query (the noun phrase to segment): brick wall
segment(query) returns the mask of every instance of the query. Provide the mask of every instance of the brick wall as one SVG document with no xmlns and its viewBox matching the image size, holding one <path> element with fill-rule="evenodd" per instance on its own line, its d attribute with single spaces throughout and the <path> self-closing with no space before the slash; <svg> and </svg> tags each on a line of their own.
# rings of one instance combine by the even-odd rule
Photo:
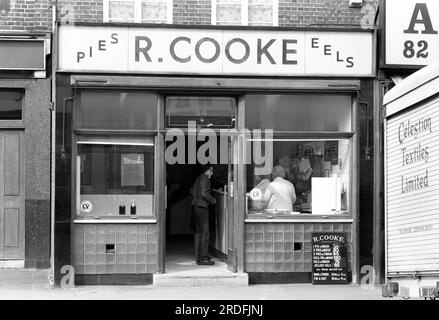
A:
<svg viewBox="0 0 439 320">
<path fill-rule="evenodd" d="M 45 32 L 50 31 L 51 19 L 51 11 L 49 3 L 49 0 L 0 0 L 0 31 L 5 32 Z"/>
<path fill-rule="evenodd" d="M 198 25 L 202 24 L 206 25 L 211 23 L 211 0 L 174 0 L 173 9 L 173 23 L 178 24 L 191 24 Z"/>
<path fill-rule="evenodd" d="M 75 0 L 58 0 L 58 15 L 59 19 L 63 22 L 71 22 L 75 21 L 84 22 L 103 22 L 103 0 L 83 0 L 79 1 Z"/>
<path fill-rule="evenodd" d="M 282 26 L 301 27 L 306 26 L 312 27 L 331 26 L 359 26 L 363 17 L 362 8 L 349 8 L 349 0 L 279 0 L 279 25 Z M 365 0 L 364 3 L 372 5 L 376 9 L 379 3 L 379 0 Z"/>
<path fill-rule="evenodd" d="M 279 0 L 279 26 L 288 27 L 314 27 L 337 26 L 359 26 L 362 18 L 364 14 L 361 8 L 349 8 L 349 0 Z M 173 24 L 209 25 L 211 22 L 211 0 L 174 0 L 173 7 Z M 103 0 L 83 0 L 79 1 L 69 0 L 59 0 L 59 4 L 60 12 L 67 9 L 73 9 L 74 19 L 70 16 L 69 21 L 86 22 L 103 22 Z M 365 0 L 365 4 L 370 4 L 376 9 L 381 0 Z M 48 2 L 48 0 L 23 0 L 24 3 L 43 2 Z"/>
</svg>

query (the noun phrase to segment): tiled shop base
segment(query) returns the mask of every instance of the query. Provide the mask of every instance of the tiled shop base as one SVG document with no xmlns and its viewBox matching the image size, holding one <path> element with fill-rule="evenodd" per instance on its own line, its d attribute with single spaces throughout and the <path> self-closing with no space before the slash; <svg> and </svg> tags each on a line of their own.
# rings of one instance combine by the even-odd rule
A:
<svg viewBox="0 0 439 320">
<path fill-rule="evenodd" d="M 337 223 L 246 223 L 245 228 L 245 272 L 312 272 L 311 237 L 313 232 L 346 232 L 348 244 L 348 265 L 350 270 L 350 265 L 352 252 L 351 243 L 351 224 Z"/>
<path fill-rule="evenodd" d="M 76 274 L 136 274 L 155 273 L 157 264 L 156 245 L 157 245 L 156 230 L 156 224 L 75 224 L 73 232 L 73 248 L 72 259 Z"/>
</svg>

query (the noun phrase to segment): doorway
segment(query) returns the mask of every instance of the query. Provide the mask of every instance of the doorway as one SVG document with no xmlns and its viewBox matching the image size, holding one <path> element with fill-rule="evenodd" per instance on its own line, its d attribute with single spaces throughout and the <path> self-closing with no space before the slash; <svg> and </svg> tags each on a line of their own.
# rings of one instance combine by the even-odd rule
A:
<svg viewBox="0 0 439 320">
<path fill-rule="evenodd" d="M 177 128 L 184 132 L 184 141 L 183 145 L 184 155 L 180 154 L 180 159 L 185 161 L 171 162 L 166 159 L 166 220 L 165 251 L 165 273 L 191 272 L 195 274 L 200 271 L 214 274 L 219 272 L 226 271 L 228 266 L 227 256 L 228 220 L 233 214 L 233 199 L 227 191 L 232 181 L 233 166 L 231 164 L 230 145 L 230 137 L 220 138 L 218 128 L 233 128 L 235 123 L 235 98 L 202 96 L 204 97 L 173 96 L 166 99 L 166 124 L 168 128 Z M 211 195 L 216 198 L 216 205 L 209 205 L 209 255 L 216 264 L 209 266 L 196 264 L 194 244 L 194 220 L 192 216 L 192 197 L 190 190 L 201 173 L 202 164 L 198 155 L 200 152 L 209 159 L 208 163 L 212 165 L 214 172 L 210 180 L 211 184 Z M 198 134 L 202 130 L 208 128 L 215 138 L 190 135 L 183 124 L 193 124 Z M 165 148 L 174 151 L 177 139 L 166 141 Z M 228 157 L 223 156 L 225 151 Z M 211 148 L 213 143 L 215 147 Z"/>
<path fill-rule="evenodd" d="M 193 198 L 190 193 L 190 189 L 199 175 L 202 174 L 199 164 L 192 165 L 178 164 L 167 165 L 167 215 L 166 219 L 167 223 L 166 230 L 166 272 L 171 272 L 179 270 L 188 270 L 200 267 L 196 265 L 195 259 L 194 242 L 194 221 L 192 215 L 192 209 L 191 202 Z M 227 172 L 228 166 L 221 164 L 217 165 L 213 164 L 214 173 L 211 179 L 212 196 L 216 198 L 217 203 L 214 205 L 209 205 L 209 231 L 210 235 L 209 244 L 209 256 L 213 258 L 216 265 L 208 268 L 216 268 L 220 265 L 226 268 L 226 252 L 224 242 L 227 232 L 225 221 L 227 213 L 224 209 L 226 206 L 226 199 L 224 196 L 224 191 L 227 186 Z M 206 265 L 200 268 L 206 269 Z"/>
</svg>

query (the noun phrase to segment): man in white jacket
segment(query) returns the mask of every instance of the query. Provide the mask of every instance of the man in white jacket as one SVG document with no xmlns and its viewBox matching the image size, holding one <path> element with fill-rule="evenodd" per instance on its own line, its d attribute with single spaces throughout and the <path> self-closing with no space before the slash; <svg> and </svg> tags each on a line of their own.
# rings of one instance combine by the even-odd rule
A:
<svg viewBox="0 0 439 320">
<path fill-rule="evenodd" d="M 286 211 L 293 212 L 293 205 L 296 201 L 296 197 L 294 185 L 292 183 L 285 179 L 286 173 L 283 167 L 278 165 L 273 168 L 272 175 L 272 182 L 268 185 L 266 193 L 266 199 L 269 199 L 267 209 L 288 210 Z"/>
</svg>

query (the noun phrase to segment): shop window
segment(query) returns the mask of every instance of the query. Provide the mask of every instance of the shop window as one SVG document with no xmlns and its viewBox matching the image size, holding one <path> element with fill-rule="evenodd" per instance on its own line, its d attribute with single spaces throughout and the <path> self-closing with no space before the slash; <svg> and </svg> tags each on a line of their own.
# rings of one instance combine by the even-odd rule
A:
<svg viewBox="0 0 439 320">
<path fill-rule="evenodd" d="M 351 165 L 351 146 L 350 139 L 324 139 L 320 140 L 312 139 L 274 139 L 264 140 L 263 144 L 272 143 L 272 154 L 265 155 L 265 158 L 271 157 L 270 161 L 273 165 L 271 172 L 258 173 L 258 167 L 253 159 L 251 164 L 247 166 L 247 173 L 248 211 L 249 215 L 268 214 L 286 215 L 299 214 L 327 215 L 332 214 L 347 214 L 349 210 L 349 196 Z M 261 196 L 251 198 L 255 187 Z M 289 193 L 292 189 L 294 193 Z"/>
<path fill-rule="evenodd" d="M 158 99 L 156 94 L 148 93 L 137 91 L 93 90 L 84 90 L 79 93 L 78 108 L 75 110 L 76 114 L 76 129 L 83 129 L 118 130 L 155 130 L 157 127 L 157 109 Z"/>
<path fill-rule="evenodd" d="M 295 214 L 312 215 L 349 214 L 352 158 L 352 111 L 353 103 L 352 96 L 348 94 L 298 94 L 274 95 L 253 94 L 245 96 L 245 124 L 248 129 L 246 155 L 247 162 L 246 179 L 247 207 L 249 215 L 272 214 L 291 216 Z M 267 128 L 271 133 L 267 135 Z"/>
<path fill-rule="evenodd" d="M 153 216 L 154 202 L 154 147 L 153 138 L 145 138 L 141 140 L 99 139 L 92 138 L 84 139 L 79 138 L 77 146 L 77 217 L 110 218 L 133 218 L 149 216 Z"/>
<path fill-rule="evenodd" d="M 143 23 L 172 23 L 172 16 L 173 0 L 104 0 L 104 22 L 120 22 Z"/>
<path fill-rule="evenodd" d="M 231 128 L 235 126 L 235 98 L 231 97 L 200 97 L 178 96 L 174 96 L 166 98 L 166 125 L 169 127 L 181 127 L 186 128 L 191 121 L 195 122 L 197 127 L 216 128 Z"/>
<path fill-rule="evenodd" d="M 352 99 L 350 95 L 343 95 L 296 94 L 292 95 L 246 95 L 246 128 L 250 129 L 267 128 L 277 131 L 296 131 L 345 132 L 352 131 L 351 117 Z"/>
<path fill-rule="evenodd" d="M 239 25 L 262 26 L 278 26 L 278 1 L 276 0 L 212 0 L 212 6 L 213 10 L 212 15 L 212 24 L 217 25 Z"/>
<path fill-rule="evenodd" d="M 24 90 L 6 90 L 0 89 L 0 120 L 22 120 L 22 112 L 23 106 Z"/>
</svg>

